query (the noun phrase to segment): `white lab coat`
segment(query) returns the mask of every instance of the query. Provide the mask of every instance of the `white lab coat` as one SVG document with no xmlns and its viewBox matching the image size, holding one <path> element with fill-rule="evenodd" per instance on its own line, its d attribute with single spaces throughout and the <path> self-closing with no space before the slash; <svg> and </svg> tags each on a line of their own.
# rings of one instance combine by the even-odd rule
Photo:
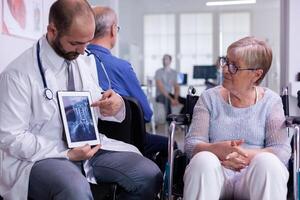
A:
<svg viewBox="0 0 300 200">
<path fill-rule="evenodd" d="M 27 200 L 29 178 L 30 172 L 34 162 L 48 158 L 66 158 L 67 148 L 65 143 L 62 139 L 62 133 L 63 129 L 56 99 L 52 100 L 46 100 L 43 94 L 44 89 L 37 62 L 36 45 L 24 52 L 21 56 L 14 60 L 0 76 L 0 194 L 4 199 L 15 200 Z M 83 90 L 91 92 L 94 101 L 101 97 L 101 90 L 98 84 L 98 80 L 95 61 L 94 57 L 85 55 L 77 57 L 76 61 L 78 65 Z M 102 139 L 102 149 L 111 150 L 139 152 L 134 146 L 122 142 L 104 137 Z M 59 89 L 54 75 L 51 69 L 55 66 L 50 66 L 52 62 L 47 62 L 45 69 L 45 76 L 48 87 L 52 90 L 55 95 Z M 41 59 L 47 61 L 47 52 L 44 51 L 45 37 L 41 38 Z M 116 120 L 112 116 L 108 120 Z"/>
</svg>

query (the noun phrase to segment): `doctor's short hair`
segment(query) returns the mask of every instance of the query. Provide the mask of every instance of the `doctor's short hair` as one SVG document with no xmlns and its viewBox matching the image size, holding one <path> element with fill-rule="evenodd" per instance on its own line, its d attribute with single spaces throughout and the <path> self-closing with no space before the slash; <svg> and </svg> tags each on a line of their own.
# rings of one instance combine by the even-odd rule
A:
<svg viewBox="0 0 300 200">
<path fill-rule="evenodd" d="M 67 33 L 72 24 L 73 20 L 77 17 L 88 17 L 93 16 L 93 11 L 90 5 L 87 0 L 56 0 L 58 1 L 54 2 L 50 8 L 49 17 L 49 24 L 53 23 L 60 34 L 62 34 Z"/>
<path fill-rule="evenodd" d="M 237 60 L 241 61 L 248 67 L 260 69 L 264 70 L 263 71 L 263 73 L 261 77 L 257 80 L 256 84 L 259 85 L 269 70 L 271 66 L 272 60 L 272 49 L 268 46 L 266 42 L 258 39 L 254 37 L 249 36 L 241 39 L 233 43 L 229 46 L 227 50 L 228 55 L 230 51 L 230 54 L 234 56 Z"/>
<path fill-rule="evenodd" d="M 110 29 L 113 24 L 116 24 L 117 18 L 116 14 L 114 10 L 108 7 L 104 7 L 96 6 L 98 7 L 93 7 L 94 17 L 95 15 L 95 21 L 96 25 L 94 38 L 102 38 L 107 34 L 109 33 Z"/>
</svg>

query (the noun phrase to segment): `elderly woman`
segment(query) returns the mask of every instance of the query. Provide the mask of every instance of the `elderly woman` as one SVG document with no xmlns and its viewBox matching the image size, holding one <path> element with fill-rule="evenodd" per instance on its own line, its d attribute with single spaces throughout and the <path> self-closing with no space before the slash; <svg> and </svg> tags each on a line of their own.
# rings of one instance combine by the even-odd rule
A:
<svg viewBox="0 0 300 200">
<path fill-rule="evenodd" d="M 191 160 L 185 171 L 184 180 L 184 199 L 189 200 L 201 199 L 205 200 L 230 199 L 251 199 L 255 200 L 268 199 L 286 199 L 287 191 L 287 183 L 289 175 L 286 166 L 290 157 L 291 150 L 287 133 L 284 124 L 285 118 L 280 96 L 267 88 L 259 86 L 271 66 L 272 58 L 272 51 L 264 42 L 252 37 L 246 37 L 231 44 L 228 48 L 226 57 L 222 57 L 219 61 L 223 71 L 224 80 L 222 85 L 203 92 L 195 106 L 191 127 L 185 142 L 185 149 Z"/>
</svg>

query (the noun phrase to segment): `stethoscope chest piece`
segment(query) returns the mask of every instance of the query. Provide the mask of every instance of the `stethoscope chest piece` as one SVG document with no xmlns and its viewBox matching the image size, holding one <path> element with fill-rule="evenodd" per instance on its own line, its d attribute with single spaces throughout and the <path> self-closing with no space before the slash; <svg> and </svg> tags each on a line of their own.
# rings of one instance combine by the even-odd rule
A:
<svg viewBox="0 0 300 200">
<path fill-rule="evenodd" d="M 44 95 L 46 99 L 51 100 L 53 99 L 53 92 L 48 88 L 47 87 L 44 91 Z"/>
<path fill-rule="evenodd" d="M 44 89 L 44 97 L 48 100 L 52 100 L 53 98 L 53 93 L 47 86 L 47 84 L 43 70 L 43 69 L 40 56 L 40 45 L 38 40 L 37 45 L 37 53 L 36 51 L 37 55 L 38 66 L 39 68 L 40 74 L 42 78 Z"/>
</svg>

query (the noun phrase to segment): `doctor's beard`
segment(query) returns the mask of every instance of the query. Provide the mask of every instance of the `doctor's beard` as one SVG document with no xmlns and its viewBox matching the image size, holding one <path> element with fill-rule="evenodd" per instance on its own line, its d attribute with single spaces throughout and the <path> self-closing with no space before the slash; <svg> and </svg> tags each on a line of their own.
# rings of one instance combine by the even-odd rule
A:
<svg viewBox="0 0 300 200">
<path fill-rule="evenodd" d="M 59 39 L 61 37 L 56 37 L 53 42 L 52 45 L 52 46 L 54 50 L 57 54 L 65 59 L 69 60 L 73 60 L 77 58 L 79 55 L 79 53 L 71 51 L 72 52 L 66 52 L 62 46 Z"/>
</svg>

